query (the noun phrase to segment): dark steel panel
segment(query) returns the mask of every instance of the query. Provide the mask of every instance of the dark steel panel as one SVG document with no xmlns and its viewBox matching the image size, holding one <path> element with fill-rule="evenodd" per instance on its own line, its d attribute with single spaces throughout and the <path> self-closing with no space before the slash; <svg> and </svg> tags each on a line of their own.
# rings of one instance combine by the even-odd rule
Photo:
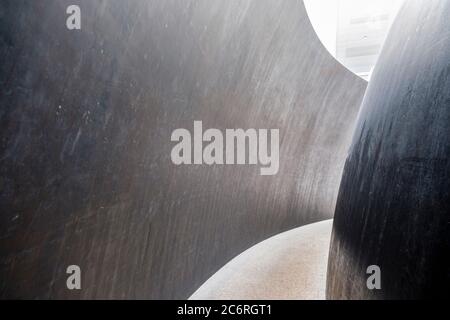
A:
<svg viewBox="0 0 450 320">
<path fill-rule="evenodd" d="M 450 41 L 450 1 L 427 1 L 409 0 L 401 11 L 386 42 L 365 97 L 349 156 L 346 163 L 336 209 L 328 271 L 327 294 L 329 298 L 342 299 L 350 298 L 363 299 L 414 299 L 418 298 L 449 297 L 450 279 L 449 255 L 450 251 Z M 366 268 L 370 265 L 378 265 L 381 269 L 381 290 L 368 290 L 366 284 Z"/>
<path fill-rule="evenodd" d="M 0 4 L 0 54 L 2 61 L 0 72 L 1 187 L 0 297 L 41 298 L 186 298 L 217 270 L 233 257 L 261 240 L 288 229 L 332 217 L 346 151 L 349 146 L 356 116 L 366 84 L 337 63 L 320 44 L 309 22 L 302 2 L 295 0 L 205 0 L 201 1 L 79 0 L 82 13 L 82 31 L 66 30 L 66 7 L 74 1 L 44 1 L 2 0 Z M 177 128 L 192 128 L 194 120 L 202 120 L 205 128 L 280 128 L 280 170 L 277 176 L 260 176 L 257 166 L 174 166 L 170 159 L 172 131 Z M 82 291 L 66 290 L 66 267 L 71 264 L 81 265 L 82 273 Z"/>
</svg>

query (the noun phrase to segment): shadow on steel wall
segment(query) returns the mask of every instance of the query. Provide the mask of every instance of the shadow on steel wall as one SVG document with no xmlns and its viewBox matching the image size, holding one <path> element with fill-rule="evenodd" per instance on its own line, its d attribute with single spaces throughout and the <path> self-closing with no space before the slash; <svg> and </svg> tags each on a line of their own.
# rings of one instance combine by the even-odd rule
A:
<svg viewBox="0 0 450 320">
<path fill-rule="evenodd" d="M 186 298 L 226 262 L 254 244 L 282 231 L 332 217 L 343 166 L 366 83 L 337 63 L 321 45 L 310 24 L 302 2 L 295 0 L 195 1 L 79 0 L 82 16 L 82 30 L 70 32 L 66 27 L 66 8 L 72 1 L 41 1 L 3 0 L 0 5 L 0 79 L 1 185 L 0 298 Z M 280 169 L 276 176 L 260 176 L 258 166 L 175 166 L 170 160 L 172 131 L 178 128 L 192 129 L 194 120 L 202 120 L 204 128 L 255 128 L 280 129 Z M 69 291 L 66 287 L 66 268 L 74 263 L 82 269 L 82 291 Z"/>
</svg>

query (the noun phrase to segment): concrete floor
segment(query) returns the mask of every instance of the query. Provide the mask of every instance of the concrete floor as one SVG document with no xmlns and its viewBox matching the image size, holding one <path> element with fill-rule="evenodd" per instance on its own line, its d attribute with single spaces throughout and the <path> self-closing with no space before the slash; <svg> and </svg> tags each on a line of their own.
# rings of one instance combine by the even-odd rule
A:
<svg viewBox="0 0 450 320">
<path fill-rule="evenodd" d="M 331 232 L 333 219 L 301 227 L 279 234 L 256 245 L 242 253 L 227 264 L 200 287 L 189 299 L 195 300 L 234 299 L 250 300 L 255 299 L 311 299 L 318 300 L 325 299 L 326 273 Z"/>
</svg>

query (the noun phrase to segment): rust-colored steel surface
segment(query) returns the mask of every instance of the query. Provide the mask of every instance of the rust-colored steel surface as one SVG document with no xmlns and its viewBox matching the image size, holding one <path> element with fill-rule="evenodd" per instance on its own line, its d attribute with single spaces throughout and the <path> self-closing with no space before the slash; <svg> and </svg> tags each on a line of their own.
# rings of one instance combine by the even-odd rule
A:
<svg viewBox="0 0 450 320">
<path fill-rule="evenodd" d="M 332 217 L 345 159 L 366 84 L 335 61 L 320 43 L 309 21 L 303 3 L 297 0 L 107 0 L 78 0 L 81 11 L 81 30 L 68 30 L 66 9 L 73 1 L 47 0 L 43 1 L 1 0 L 0 5 L 0 130 L 1 134 L 0 157 L 0 298 L 66 298 L 77 299 L 100 298 L 186 298 L 226 262 L 254 244 L 282 231 Z M 203 121 L 203 128 L 280 129 L 280 168 L 276 175 L 262 177 L 256 165 L 174 165 L 171 160 L 171 133 L 178 128 L 192 129 L 195 120 Z M 67 265 L 79 265 L 82 272 L 82 289 L 70 291 L 66 288 Z"/>
</svg>

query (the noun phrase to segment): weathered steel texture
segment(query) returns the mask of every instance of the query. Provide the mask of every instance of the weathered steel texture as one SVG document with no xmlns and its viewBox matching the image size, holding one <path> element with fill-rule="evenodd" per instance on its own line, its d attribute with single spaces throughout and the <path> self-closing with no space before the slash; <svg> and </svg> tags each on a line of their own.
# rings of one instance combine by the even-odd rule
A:
<svg viewBox="0 0 450 320">
<path fill-rule="evenodd" d="M 186 298 L 226 262 L 255 243 L 288 229 L 332 217 L 343 166 L 366 83 L 339 65 L 323 48 L 310 25 L 302 2 L 295 0 L 178 0 L 107 0 L 80 0 L 82 29 L 77 31 L 66 30 L 66 9 L 73 1 L 42 1 L 2 0 L 0 4 L 0 81 L 1 183 L 0 298 Z M 280 128 L 280 170 L 276 176 L 260 176 L 257 166 L 175 166 L 170 159 L 172 131 L 177 128 L 192 128 L 194 120 L 202 120 L 205 128 Z M 82 272 L 82 291 L 67 291 L 65 270 L 70 264 L 80 265 Z"/>
<path fill-rule="evenodd" d="M 328 271 L 327 294 L 330 299 L 408 299 L 442 297 L 449 297 L 450 279 L 449 255 L 450 251 L 450 35 L 450 1 L 433 0 L 429 1 L 409 0 L 402 9 L 390 33 L 366 93 L 350 152 L 345 167 L 337 202 Z M 381 290 L 368 290 L 366 268 L 370 265 L 378 265 L 381 269 Z"/>
</svg>

